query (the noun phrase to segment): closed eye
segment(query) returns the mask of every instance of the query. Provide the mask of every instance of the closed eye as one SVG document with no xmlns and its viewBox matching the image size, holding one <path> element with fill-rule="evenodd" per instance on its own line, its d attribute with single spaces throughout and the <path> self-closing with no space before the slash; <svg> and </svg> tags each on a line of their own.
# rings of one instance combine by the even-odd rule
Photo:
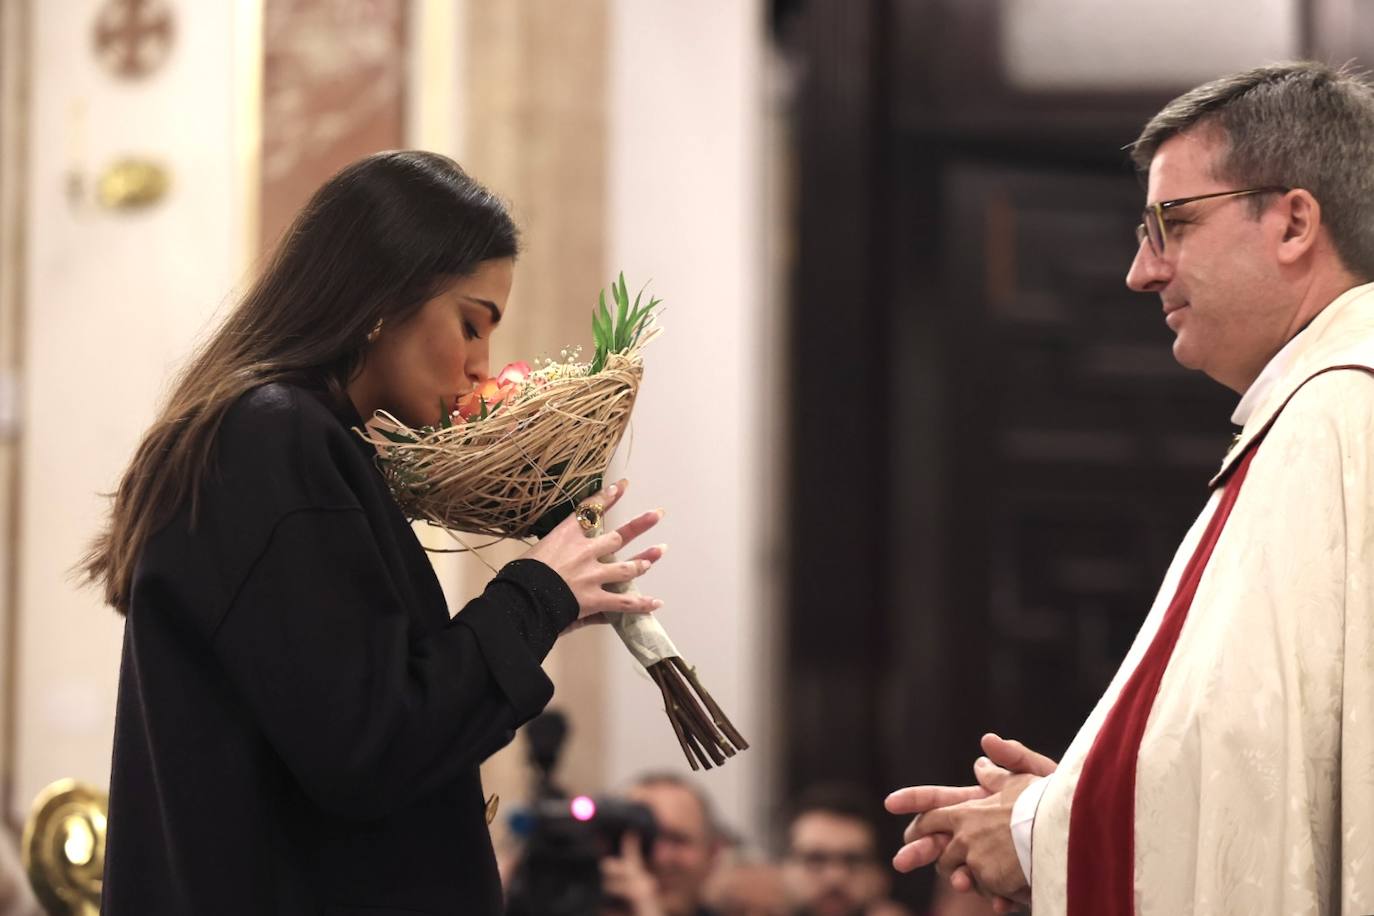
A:
<svg viewBox="0 0 1374 916">
<path fill-rule="evenodd" d="M 482 340 L 482 335 L 478 333 L 476 320 L 470 317 L 476 306 L 476 314 L 481 316 L 488 330 L 494 330 L 500 321 L 502 315 L 493 302 L 469 296 L 461 296 L 459 304 L 459 314 L 462 321 L 465 337 L 470 340 Z"/>
</svg>

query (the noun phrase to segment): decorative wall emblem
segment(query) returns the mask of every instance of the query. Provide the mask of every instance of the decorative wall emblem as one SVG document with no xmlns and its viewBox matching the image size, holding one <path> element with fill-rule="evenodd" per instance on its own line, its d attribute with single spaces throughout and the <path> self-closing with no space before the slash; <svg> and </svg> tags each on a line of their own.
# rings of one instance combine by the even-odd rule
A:
<svg viewBox="0 0 1374 916">
<path fill-rule="evenodd" d="M 93 42 L 96 56 L 107 70 L 117 77 L 125 79 L 139 79 L 147 76 L 162 66 L 170 55 L 175 32 L 173 14 L 166 0 L 106 0 L 99 12 L 93 30 Z"/>
</svg>

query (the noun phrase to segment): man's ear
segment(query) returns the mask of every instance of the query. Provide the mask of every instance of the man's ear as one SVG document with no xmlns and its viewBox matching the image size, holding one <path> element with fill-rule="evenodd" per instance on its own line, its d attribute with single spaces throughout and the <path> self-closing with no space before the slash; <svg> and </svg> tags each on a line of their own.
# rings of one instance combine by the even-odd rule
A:
<svg viewBox="0 0 1374 916">
<path fill-rule="evenodd" d="M 1322 215 L 1321 205 L 1311 193 L 1303 189 L 1295 189 L 1286 193 L 1276 207 L 1284 220 L 1283 233 L 1280 239 L 1277 253 L 1280 263 L 1287 265 L 1295 263 L 1307 254 L 1316 243 L 1322 224 Z"/>
</svg>

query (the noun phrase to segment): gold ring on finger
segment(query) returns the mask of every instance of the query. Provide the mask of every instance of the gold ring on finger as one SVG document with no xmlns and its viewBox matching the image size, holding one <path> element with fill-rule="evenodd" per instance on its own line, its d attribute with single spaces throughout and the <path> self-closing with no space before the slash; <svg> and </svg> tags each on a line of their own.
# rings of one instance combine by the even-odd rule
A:
<svg viewBox="0 0 1374 916">
<path fill-rule="evenodd" d="M 584 532 L 594 531 L 601 527 L 605 508 L 600 503 L 589 501 L 578 506 L 576 513 L 577 521 Z"/>
</svg>

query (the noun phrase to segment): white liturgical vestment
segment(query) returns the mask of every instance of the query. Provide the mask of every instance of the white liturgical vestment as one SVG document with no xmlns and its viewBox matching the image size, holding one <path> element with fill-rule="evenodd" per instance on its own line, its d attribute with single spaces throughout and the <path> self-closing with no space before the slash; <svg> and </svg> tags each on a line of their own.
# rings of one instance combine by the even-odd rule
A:
<svg viewBox="0 0 1374 916">
<path fill-rule="evenodd" d="M 1033 813 L 1031 872 L 1035 916 L 1139 913 L 1143 916 L 1374 914 L 1374 488 L 1374 283 L 1347 291 L 1319 314 L 1275 359 L 1261 384 L 1247 392 L 1243 430 L 1212 483 L 1214 490 L 1167 572 L 1162 588 L 1122 666 L 1048 781 Z"/>
</svg>

